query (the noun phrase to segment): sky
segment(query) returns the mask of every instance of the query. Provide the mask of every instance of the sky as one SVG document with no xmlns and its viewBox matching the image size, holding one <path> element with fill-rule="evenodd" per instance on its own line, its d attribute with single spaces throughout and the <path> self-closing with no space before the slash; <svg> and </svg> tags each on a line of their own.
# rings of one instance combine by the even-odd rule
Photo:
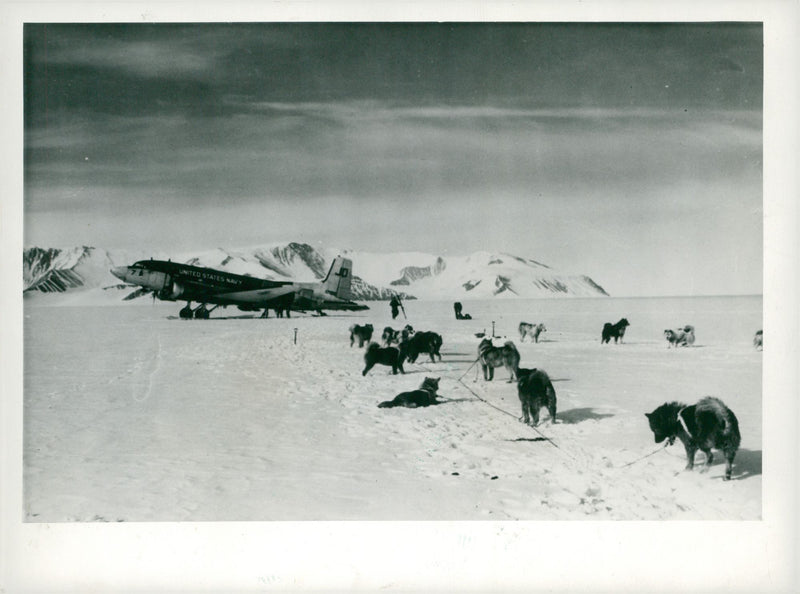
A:
<svg viewBox="0 0 800 594">
<path fill-rule="evenodd" d="M 752 294 L 762 293 L 763 192 L 762 187 L 763 30 L 759 23 L 638 24 L 479 23 L 392 23 L 26 24 L 24 28 L 24 244 L 45 247 L 88 245 L 107 248 L 181 252 L 297 241 L 317 246 L 376 252 L 415 251 L 457 256 L 480 250 L 502 251 L 543 262 L 560 271 L 587 274 L 614 296 Z"/>
</svg>

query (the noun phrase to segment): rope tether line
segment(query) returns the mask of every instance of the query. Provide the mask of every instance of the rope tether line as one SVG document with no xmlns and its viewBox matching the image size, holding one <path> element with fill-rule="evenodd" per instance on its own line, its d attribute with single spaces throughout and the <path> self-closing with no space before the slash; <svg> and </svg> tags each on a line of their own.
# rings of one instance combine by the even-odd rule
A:
<svg viewBox="0 0 800 594">
<path fill-rule="evenodd" d="M 651 452 L 640 457 L 630 462 L 618 467 L 613 468 L 625 468 L 634 464 L 640 461 L 661 451 L 669 445 L 669 441 L 665 441 L 664 446 L 657 448 Z"/>
<path fill-rule="evenodd" d="M 519 418 L 515 415 L 493 404 L 482 397 L 462 381 L 459 379 L 458 381 L 469 391 L 481 401 L 491 407 L 501 412 L 510 416 L 516 420 Z M 552 445 L 569 456 L 572 460 L 577 460 L 577 458 L 565 450 L 564 450 L 551 438 L 545 435 L 538 429 L 535 426 L 527 425 Z"/>
<path fill-rule="evenodd" d="M 480 361 L 480 357 L 478 357 L 467 369 L 456 381 L 461 382 L 461 379 Z"/>
<path fill-rule="evenodd" d="M 462 380 L 471 369 L 481 360 L 479 356 L 467 369 L 460 377 L 454 380 L 463 386 L 479 400 L 498 411 L 510 416 L 518 421 L 518 416 L 503 409 L 493 404 L 481 396 L 467 385 Z M 661 451 L 666 451 L 666 447 L 670 445 L 668 439 L 661 448 L 661 446 L 652 451 L 621 466 L 613 466 L 610 468 L 619 469 L 626 468 Z M 532 429 L 538 433 L 542 438 L 567 455 L 575 461 L 582 461 L 570 453 L 562 448 L 551 438 L 543 434 L 540 430 L 533 426 L 527 425 Z M 414 363 L 429 373 L 434 373 L 424 365 L 419 363 Z"/>
<path fill-rule="evenodd" d="M 470 366 L 456 381 L 463 386 L 482 402 L 495 409 L 517 420 L 518 420 L 518 416 L 503 409 L 493 404 L 481 396 L 462 381 L 463 377 L 481 360 L 479 356 Z M 574 460 L 578 460 L 568 452 L 564 450 L 551 438 L 543 434 L 540 430 L 533 426 L 528 425 L 544 439 L 558 449 L 566 454 Z M 432 373 L 428 368 L 421 364 L 417 364 L 421 367 L 426 370 L 426 372 Z"/>
</svg>

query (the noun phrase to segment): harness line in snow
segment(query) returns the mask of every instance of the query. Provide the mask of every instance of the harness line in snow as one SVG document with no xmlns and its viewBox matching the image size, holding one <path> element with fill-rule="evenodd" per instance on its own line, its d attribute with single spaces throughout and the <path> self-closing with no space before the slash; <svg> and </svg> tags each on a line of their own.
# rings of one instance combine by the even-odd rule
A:
<svg viewBox="0 0 800 594">
<path fill-rule="evenodd" d="M 518 420 L 517 415 L 509 412 L 493 404 L 478 394 L 462 381 L 463 377 L 481 360 L 479 356 L 470 366 L 456 381 L 463 386 L 477 398 L 482 402 L 495 409 L 505 414 L 510 416 L 516 420 Z M 556 448 L 568 455 L 572 459 L 577 461 L 579 460 L 563 449 L 551 438 L 545 435 L 535 427 L 529 426 L 535 431 L 545 440 L 547 441 Z M 428 368 L 421 364 L 417 364 L 429 373 L 433 373 Z"/>
<path fill-rule="evenodd" d="M 469 391 L 481 401 L 491 407 L 501 412 L 510 416 L 516 420 L 518 420 L 517 416 L 493 404 L 484 398 L 482 397 L 459 379 L 458 381 Z M 551 438 L 543 434 L 540 430 L 533 426 L 529 425 L 533 430 L 552 445 L 566 454 L 572 459 L 577 461 L 577 459 L 568 452 L 564 450 Z"/>
<path fill-rule="evenodd" d="M 665 441 L 665 442 L 663 447 L 659 447 L 647 454 L 630 462 L 615 468 L 625 468 L 634 464 L 640 461 L 661 451 L 669 445 L 669 440 Z"/>
<path fill-rule="evenodd" d="M 493 404 L 481 396 L 466 384 L 462 380 L 472 368 L 481 360 L 479 356 L 456 381 L 462 385 L 480 401 L 497 410 L 518 420 L 517 416 Z M 670 444 L 669 440 L 666 440 L 663 447 L 661 446 L 652 451 L 621 466 L 613 466 L 612 468 L 619 469 L 626 468 L 643 460 L 665 449 Z M 580 460 L 562 448 L 551 438 L 545 435 L 535 427 L 529 426 L 535 431 L 545 440 L 574 460 L 580 462 Z M 679 413 L 678 417 L 687 432 L 691 435 L 682 418 Z M 417 363 L 417 365 L 421 367 L 428 373 L 434 373 L 425 366 Z M 477 383 L 477 375 L 475 380 Z M 583 461 L 584 465 L 587 462 Z"/>
</svg>

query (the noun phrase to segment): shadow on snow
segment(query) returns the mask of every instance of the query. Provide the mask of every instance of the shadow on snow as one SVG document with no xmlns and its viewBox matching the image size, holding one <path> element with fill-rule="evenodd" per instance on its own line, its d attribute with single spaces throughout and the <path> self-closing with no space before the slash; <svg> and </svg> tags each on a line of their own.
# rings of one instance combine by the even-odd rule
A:
<svg viewBox="0 0 800 594">
<path fill-rule="evenodd" d="M 739 449 L 734 460 L 734 465 L 732 479 L 739 480 L 754 476 L 758 476 L 762 474 L 762 450 L 755 450 Z M 718 460 L 721 464 L 724 461 L 721 456 Z"/>
<path fill-rule="evenodd" d="M 564 411 L 558 411 L 557 415 L 558 423 L 575 424 L 588 420 L 594 420 L 606 418 L 614 416 L 612 413 L 599 413 L 590 407 L 585 407 L 583 408 L 577 408 Z"/>
</svg>

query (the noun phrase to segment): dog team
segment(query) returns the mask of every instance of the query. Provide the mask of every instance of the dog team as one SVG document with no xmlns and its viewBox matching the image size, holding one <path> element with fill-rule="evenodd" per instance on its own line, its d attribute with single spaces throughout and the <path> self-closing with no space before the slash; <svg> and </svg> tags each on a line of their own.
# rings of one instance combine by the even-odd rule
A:
<svg viewBox="0 0 800 594">
<path fill-rule="evenodd" d="M 678 438 L 683 443 L 687 458 L 686 470 L 693 469 L 696 450 L 704 452 L 706 459 L 702 471 L 708 470 L 713 460 L 712 448 L 723 451 L 726 462 L 724 481 L 731 478 L 733 461 L 741 441 L 737 417 L 719 398 L 706 397 L 691 405 L 676 402 L 664 403 L 650 413 L 645 413 L 656 443 L 667 441 L 670 445 Z M 539 424 L 540 410 L 547 409 L 551 423 L 556 423 L 557 397 L 551 380 L 545 370 L 520 368 L 520 353 L 511 340 L 498 347 L 481 333 L 482 339 L 478 346 L 476 363 L 480 363 L 485 382 L 493 380 L 495 368 L 504 367 L 509 375 L 508 383 L 516 382 L 522 411 L 521 422 L 534 427 Z M 357 340 L 359 348 L 367 345 L 364 355 L 365 367 L 361 375 L 366 375 L 377 363 L 391 367 L 393 374 L 404 373 L 403 361 L 415 362 L 420 354 L 427 353 L 432 363 L 442 359 L 440 351 L 443 341 L 441 335 L 432 331 L 416 332 L 409 324 L 399 331 L 387 326 L 381 336 L 383 346 L 371 341 L 374 330 L 372 324 L 354 325 L 349 328 L 351 348 Z M 414 408 L 439 404 L 438 396 L 439 378 L 425 377 L 419 389 L 399 394 L 392 400 L 380 403 L 378 407 L 385 408 L 400 406 Z M 689 347 L 695 343 L 695 328 L 689 324 L 680 328 L 663 330 L 668 347 Z M 601 344 L 622 342 L 629 322 L 625 317 L 614 324 L 605 322 L 601 335 Z M 526 338 L 537 344 L 546 327 L 541 323 L 520 322 L 518 329 L 521 344 Z M 758 330 L 752 341 L 756 349 L 763 349 L 763 330 Z M 456 319 L 466 319 L 461 315 L 461 307 L 456 307 Z"/>
<path fill-rule="evenodd" d="M 416 332 L 409 324 L 399 331 L 389 327 L 385 328 L 381 336 L 383 346 L 371 341 L 374 329 L 371 324 L 362 325 L 354 324 L 349 328 L 351 348 L 357 339 L 359 348 L 367 344 L 364 356 L 365 366 L 362 372 L 364 376 L 377 364 L 391 366 L 393 374 L 404 373 L 403 362 L 407 361 L 415 363 L 420 354 L 427 353 L 432 362 L 441 361 L 440 349 L 443 343 L 442 338 L 438 333 L 426 331 Z"/>
</svg>

